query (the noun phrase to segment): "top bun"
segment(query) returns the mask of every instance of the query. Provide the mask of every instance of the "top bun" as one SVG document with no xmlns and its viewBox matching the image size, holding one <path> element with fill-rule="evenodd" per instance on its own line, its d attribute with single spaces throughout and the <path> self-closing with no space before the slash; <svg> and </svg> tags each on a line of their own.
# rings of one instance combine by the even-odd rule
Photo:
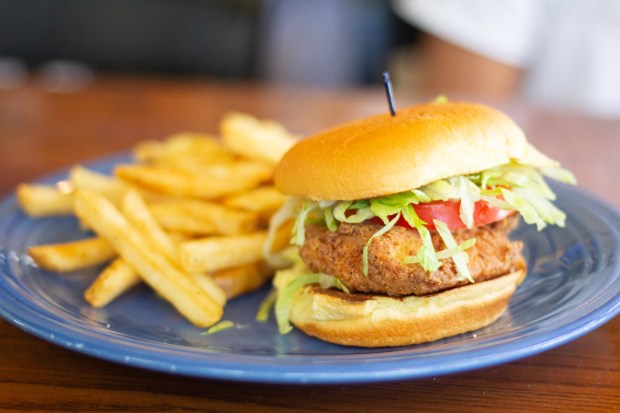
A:
<svg viewBox="0 0 620 413">
<path fill-rule="evenodd" d="M 316 200 L 355 200 L 387 195 L 414 189 L 443 178 L 474 173 L 508 163 L 512 160 L 538 167 L 558 165 L 528 143 L 523 132 L 509 117 L 498 111 L 480 104 L 450 102 L 446 103 L 426 104 L 398 110 L 395 116 L 386 113 L 355 121 L 319 133 L 301 141 L 286 153 L 275 171 L 275 186 L 286 194 Z"/>
</svg>

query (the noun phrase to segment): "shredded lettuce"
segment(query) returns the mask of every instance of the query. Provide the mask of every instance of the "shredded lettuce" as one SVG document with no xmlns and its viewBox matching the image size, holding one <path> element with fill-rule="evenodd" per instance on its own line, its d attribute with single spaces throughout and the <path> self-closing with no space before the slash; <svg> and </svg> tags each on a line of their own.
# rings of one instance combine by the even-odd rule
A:
<svg viewBox="0 0 620 413">
<path fill-rule="evenodd" d="M 476 240 L 474 237 L 463 242 L 456 247 L 451 248 L 447 248 L 443 250 L 437 252 L 437 258 L 442 259 L 446 259 L 451 257 L 461 252 L 465 252 L 466 249 L 470 248 L 475 244 Z"/>
<path fill-rule="evenodd" d="M 277 294 L 277 298 L 275 298 L 274 312 L 280 334 L 286 334 L 292 330 L 289 318 L 293 303 L 295 294 L 306 285 L 311 284 L 318 284 L 323 288 L 335 288 L 343 291 L 349 294 L 349 291 L 340 280 L 330 275 L 319 273 L 312 273 L 306 266 L 299 256 L 297 252 L 289 251 L 288 256 L 289 260 L 294 264 L 291 267 L 277 271 L 273 281 L 273 285 Z M 257 319 L 260 314 L 262 320 L 266 320 L 271 303 L 269 303 L 273 298 L 269 294 L 261 305 Z"/>
<path fill-rule="evenodd" d="M 319 283 L 321 287 L 325 289 L 334 288 L 342 291 L 348 294 L 351 292 L 342 281 L 337 278 L 333 276 L 321 273 L 318 273 L 319 277 Z"/>
<path fill-rule="evenodd" d="M 453 256 L 458 253 L 463 252 L 467 249 L 475 245 L 476 240 L 474 237 L 463 242 L 456 247 L 451 248 L 447 248 L 436 252 L 435 256 L 438 260 L 442 260 L 447 259 Z M 422 261 L 416 256 L 410 256 L 403 259 L 403 264 L 410 264 L 419 263 Z M 419 249 L 422 250 L 422 248 Z"/>
<path fill-rule="evenodd" d="M 437 231 L 447 248 L 452 250 L 456 253 L 450 256 L 454 263 L 458 274 L 473 283 L 475 282 L 470 273 L 467 264 L 468 260 L 468 256 L 465 252 L 459 251 L 460 249 L 446 224 L 438 220 L 434 220 L 433 222 Z"/>
<path fill-rule="evenodd" d="M 362 257 L 363 263 L 363 273 L 367 275 L 368 273 L 368 253 L 369 247 L 373 239 L 381 236 L 390 230 L 396 223 L 400 218 L 400 212 L 399 212 L 390 220 L 378 231 L 371 236 L 366 243 L 363 249 Z"/>
<path fill-rule="evenodd" d="M 434 104 L 443 104 L 448 103 L 448 98 L 444 95 L 439 95 L 431 102 Z"/>
<path fill-rule="evenodd" d="M 364 203 L 358 202 L 354 203 L 349 201 L 344 202 L 338 202 L 334 208 L 333 213 L 334 218 L 338 221 L 353 224 L 360 223 L 375 216 L 370 207 L 368 202 Z M 351 214 L 346 214 L 348 210 Z"/>
<path fill-rule="evenodd" d="M 475 204 L 480 198 L 480 190 L 473 182 L 465 177 L 460 176 L 449 178 L 449 181 L 456 190 L 458 194 L 456 198 L 460 199 L 460 218 L 467 228 L 472 228 L 474 224 L 474 208 Z"/>
<path fill-rule="evenodd" d="M 575 177 L 569 170 L 559 167 L 554 167 L 552 168 L 542 168 L 541 171 L 543 175 L 558 181 L 569 184 L 575 185 L 577 181 Z"/>
<path fill-rule="evenodd" d="M 280 334 L 285 334 L 291 331 L 292 327 L 289 320 L 289 316 L 291 311 L 294 297 L 297 292 L 304 286 L 308 284 L 318 283 L 319 279 L 319 274 L 309 273 L 307 274 L 301 275 L 287 283 L 282 289 L 278 291 L 278 297 L 275 303 L 275 313 L 278 327 Z"/>
<path fill-rule="evenodd" d="M 337 231 L 338 227 L 338 222 L 335 218 L 333 213 L 333 209 L 331 206 L 324 209 L 324 217 L 327 228 L 332 232 L 333 232 Z"/>
<path fill-rule="evenodd" d="M 293 230 L 292 243 L 299 246 L 303 245 L 305 241 L 305 224 L 309 216 L 312 211 L 318 208 L 318 204 L 313 202 L 303 202 L 297 217 Z"/>
<path fill-rule="evenodd" d="M 424 202 L 430 202 L 431 199 L 435 201 L 439 200 L 443 201 L 458 198 L 457 193 L 452 185 L 445 180 L 439 180 L 429 184 L 425 186 L 423 192 L 419 190 L 417 191 L 424 193 L 429 200 Z"/>
<path fill-rule="evenodd" d="M 233 322 L 229 320 L 222 320 L 209 328 L 206 332 L 201 333 L 201 335 L 209 335 L 217 333 L 224 330 L 232 328 L 235 326 L 234 322 Z"/>
<path fill-rule="evenodd" d="M 410 226 L 417 229 L 422 239 L 422 245 L 419 249 L 415 257 L 418 263 L 428 272 L 435 272 L 441 265 L 435 251 L 430 232 L 426 227 L 426 223 L 420 219 L 411 205 L 410 203 L 407 207 L 403 208 L 403 217 Z"/>
<path fill-rule="evenodd" d="M 269 314 L 277 298 L 277 290 L 271 290 L 270 292 L 261 303 L 257 312 L 256 317 L 256 321 L 263 322 L 267 321 L 269 318 Z"/>
<path fill-rule="evenodd" d="M 274 268 L 285 268 L 291 264 L 290 260 L 281 254 L 272 252 L 273 246 L 278 229 L 288 221 L 296 217 L 296 212 L 301 202 L 301 201 L 295 198 L 289 198 L 281 208 L 274 213 L 270 219 L 266 242 L 263 245 L 262 253 L 265 260 L 268 264 Z M 295 220 L 296 225 L 306 225 L 298 219 Z"/>
</svg>

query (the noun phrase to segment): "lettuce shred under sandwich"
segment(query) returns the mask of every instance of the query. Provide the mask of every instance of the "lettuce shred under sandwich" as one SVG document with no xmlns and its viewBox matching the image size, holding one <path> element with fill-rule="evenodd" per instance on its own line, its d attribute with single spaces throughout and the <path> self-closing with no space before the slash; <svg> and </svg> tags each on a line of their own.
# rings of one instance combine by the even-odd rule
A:
<svg viewBox="0 0 620 413">
<path fill-rule="evenodd" d="M 269 307 L 275 303 L 274 310 L 279 331 L 282 335 L 291 331 L 292 327 L 289 321 L 289 316 L 292 307 L 295 294 L 303 287 L 310 284 L 318 284 L 323 288 L 334 288 L 349 293 L 349 291 L 341 281 L 334 277 L 326 274 L 318 273 L 312 273 L 300 257 L 296 249 L 286 249 L 285 254 L 286 258 L 293 264 L 288 268 L 277 271 L 273 284 L 277 293 L 277 298 L 271 293 L 262 304 L 257 315 L 257 321 L 266 321 Z"/>
</svg>

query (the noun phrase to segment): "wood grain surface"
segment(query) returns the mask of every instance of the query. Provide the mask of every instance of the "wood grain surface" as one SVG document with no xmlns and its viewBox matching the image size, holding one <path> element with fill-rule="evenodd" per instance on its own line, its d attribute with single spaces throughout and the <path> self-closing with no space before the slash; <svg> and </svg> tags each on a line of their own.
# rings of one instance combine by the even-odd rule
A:
<svg viewBox="0 0 620 413">
<path fill-rule="evenodd" d="M 70 351 L 30 335 L 0 319 L 0 411 L 66 411 L 70 412 L 115 411 L 308 412 L 372 412 L 425 411 L 462 412 L 534 411 L 549 412 L 619 411 L 620 407 L 620 318 L 616 318 L 598 329 L 576 340 L 541 354 L 498 366 L 465 373 L 426 379 L 361 385 L 307 386 L 251 384 L 197 379 L 151 372 L 115 364 Z M 23 88 L 0 92 L 0 194 L 8 196 L 17 184 L 74 164 L 128 150 L 135 142 L 145 139 L 161 139 L 174 132 L 193 130 L 217 133 L 219 119 L 225 111 L 236 110 L 280 120 L 291 130 L 302 135 L 349 119 L 387 110 L 380 90 L 311 90 L 216 83 L 201 79 L 170 80 L 141 78 L 104 78 L 81 90 L 69 93 L 53 93 L 35 81 Z M 521 123 L 530 138 L 539 148 L 555 157 L 576 174 L 583 188 L 616 207 L 620 207 L 620 121 L 591 119 L 572 114 L 553 113 L 534 108 L 521 102 L 494 102 Z M 425 98 L 396 96 L 403 105 Z"/>
</svg>

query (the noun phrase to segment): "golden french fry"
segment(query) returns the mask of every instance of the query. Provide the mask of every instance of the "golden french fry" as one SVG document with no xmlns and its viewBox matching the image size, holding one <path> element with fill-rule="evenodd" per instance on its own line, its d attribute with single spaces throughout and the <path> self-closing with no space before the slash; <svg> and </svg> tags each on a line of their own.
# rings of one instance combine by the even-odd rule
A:
<svg viewBox="0 0 620 413">
<path fill-rule="evenodd" d="M 269 181 L 273 178 L 274 167 L 262 161 L 242 160 L 237 160 L 233 162 L 216 164 L 212 163 L 193 163 L 189 162 L 176 168 L 193 175 L 198 175 L 208 179 L 221 180 L 239 180 L 243 181 L 248 180 L 257 179 L 261 182 Z"/>
<path fill-rule="evenodd" d="M 273 270 L 262 262 L 256 262 L 243 265 L 218 271 L 212 274 L 214 281 L 225 290 L 228 298 L 230 299 L 254 290 L 262 286 L 273 274 Z"/>
<path fill-rule="evenodd" d="M 266 240 L 267 236 L 266 232 L 255 232 L 257 233 L 247 234 L 213 237 L 184 242 L 179 247 L 179 253 L 182 267 L 189 272 L 210 272 L 258 261 L 262 258 L 262 247 Z"/>
<path fill-rule="evenodd" d="M 216 138 L 206 134 L 187 132 L 175 134 L 162 141 L 145 141 L 137 144 L 134 150 L 134 155 L 137 160 L 141 162 L 163 165 L 181 166 L 184 160 L 192 161 L 197 160 L 204 164 L 226 162 L 230 162 L 234 159 L 231 154 L 225 150 L 221 144 Z"/>
<path fill-rule="evenodd" d="M 191 234 L 190 234 L 183 232 L 170 231 L 166 231 L 169 237 L 173 242 L 176 245 L 182 242 L 188 241 L 197 238 Z"/>
<path fill-rule="evenodd" d="M 116 168 L 116 176 L 129 183 L 145 190 L 165 195 L 206 199 L 215 199 L 230 195 L 256 187 L 264 179 L 260 176 L 247 174 L 232 178 L 224 178 L 214 179 L 208 176 L 197 174 L 192 174 L 169 168 L 165 168 L 146 165 L 123 165 Z"/>
<path fill-rule="evenodd" d="M 137 272 L 125 261 L 121 258 L 117 258 L 110 263 L 99 275 L 85 292 L 84 295 L 85 300 L 95 307 L 104 307 L 127 290 L 141 282 L 141 279 Z"/>
<path fill-rule="evenodd" d="M 129 289 L 142 281 L 138 273 L 122 259 L 120 258 L 115 260 L 105 268 L 85 293 L 85 298 L 89 303 L 95 307 L 102 307 L 108 304 Z M 228 292 L 210 276 L 206 274 L 192 274 L 190 275 L 202 289 L 211 294 L 216 302 L 224 307 L 228 297 Z"/>
<path fill-rule="evenodd" d="M 42 269 L 57 272 L 67 272 L 87 268 L 105 263 L 115 257 L 118 254 L 106 239 L 99 237 L 95 237 L 64 243 L 50 244 L 33 246 L 28 249 L 29 254 Z"/>
<path fill-rule="evenodd" d="M 200 177 L 200 179 L 218 181 L 222 180 L 227 181 L 254 182 L 254 181 L 265 182 L 272 180 L 274 170 L 273 166 L 267 164 L 259 161 L 239 160 L 223 162 L 205 161 L 199 158 L 183 157 L 175 157 L 170 159 L 165 165 L 161 164 L 156 165 L 158 168 L 192 176 Z"/>
<path fill-rule="evenodd" d="M 142 198 L 136 191 L 131 190 L 127 191 L 121 202 L 121 210 L 129 222 L 163 254 L 172 262 L 178 262 L 177 247 L 167 234 L 161 227 L 151 213 L 148 207 Z"/>
<path fill-rule="evenodd" d="M 111 200 L 113 203 L 118 204 L 124 192 L 128 189 L 127 185 L 117 179 L 113 176 L 108 175 L 94 171 L 79 165 L 72 167 L 69 174 L 69 180 L 72 186 L 76 190 L 90 190 L 101 193 Z"/>
<path fill-rule="evenodd" d="M 144 237 L 156 253 L 166 256 L 171 263 L 180 268 L 179 260 L 176 246 L 170 238 L 159 225 L 151 213 L 147 205 L 137 191 L 127 191 L 121 203 L 122 211 L 128 220 Z M 224 305 L 226 301 L 226 294 L 207 274 L 202 275 L 195 275 L 194 278 L 201 287 L 220 305 Z"/>
<path fill-rule="evenodd" d="M 226 115 L 223 119 L 220 125 L 220 129 L 223 139 L 224 146 L 234 153 L 252 159 L 256 159 L 268 162 L 274 165 L 278 163 L 281 158 L 297 140 L 279 123 L 273 121 L 259 120 L 249 115 L 235 112 Z"/>
<path fill-rule="evenodd" d="M 264 223 L 278 208 L 280 208 L 288 198 L 274 187 L 270 186 L 261 187 L 245 192 L 228 197 L 223 200 L 223 204 L 227 206 L 251 212 L 257 213 Z"/>
<path fill-rule="evenodd" d="M 198 327 L 207 327 L 217 322 L 223 314 L 223 308 L 196 283 L 192 278 L 180 271 L 168 260 L 163 256 L 152 250 L 149 243 L 127 220 L 114 206 L 109 200 L 102 195 L 91 191 L 81 191 L 76 194 L 75 207 L 76 215 L 86 222 L 99 234 L 110 242 L 125 261 L 139 273 L 140 277 L 190 321 Z"/>
<path fill-rule="evenodd" d="M 217 301 L 223 306 L 227 303 L 228 296 L 227 292 L 217 283 L 215 281 L 211 275 L 204 273 L 194 273 L 189 275 L 196 283 L 208 293 L 212 295 L 216 301 Z"/>
<path fill-rule="evenodd" d="M 139 162 L 149 163 L 156 162 L 160 159 L 166 156 L 166 152 L 164 143 L 160 141 L 156 140 L 144 140 L 146 141 L 139 142 L 134 146 L 133 151 L 134 158 Z"/>
<path fill-rule="evenodd" d="M 174 232 L 198 235 L 199 236 L 221 234 L 235 234 L 253 231 L 257 225 L 257 218 L 256 214 L 231 209 L 212 202 L 193 200 L 173 200 L 169 201 L 149 202 L 149 207 L 156 220 L 165 230 Z"/>
<path fill-rule="evenodd" d="M 40 217 L 56 215 L 68 215 L 72 213 L 73 209 L 73 194 L 62 191 L 56 186 L 35 184 L 20 184 L 17 188 L 17 201 L 23 211 L 28 215 L 32 217 Z"/>
<path fill-rule="evenodd" d="M 149 163 L 155 166 L 163 168 L 170 169 L 184 173 L 191 174 L 209 174 L 209 168 L 212 168 L 216 165 L 221 165 L 223 166 L 233 162 L 230 160 L 225 159 L 217 160 L 207 160 L 197 157 L 185 157 L 175 156 L 160 160 L 156 163 Z"/>
</svg>

